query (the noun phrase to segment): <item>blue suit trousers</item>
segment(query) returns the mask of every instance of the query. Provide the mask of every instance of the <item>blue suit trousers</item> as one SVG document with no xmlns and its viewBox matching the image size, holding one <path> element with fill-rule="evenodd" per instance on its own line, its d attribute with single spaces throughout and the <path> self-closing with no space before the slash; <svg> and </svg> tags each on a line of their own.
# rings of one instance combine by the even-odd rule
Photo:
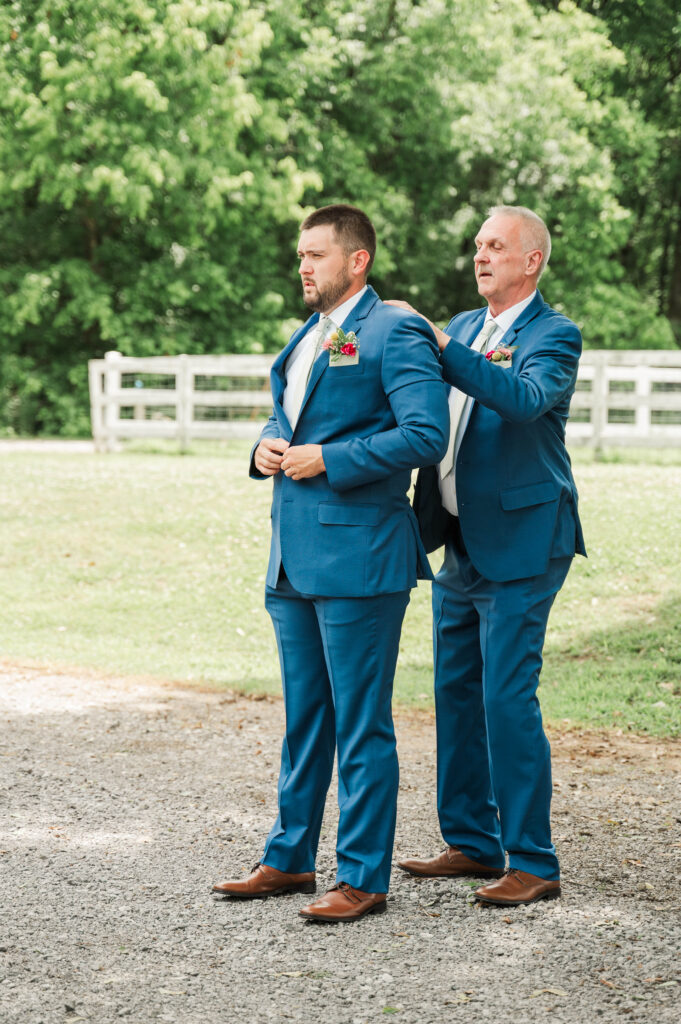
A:
<svg viewBox="0 0 681 1024">
<path fill-rule="evenodd" d="M 395 826 L 399 771 L 391 707 L 393 681 L 402 623 L 409 600 L 409 591 L 364 598 L 315 597 L 298 592 L 284 576 L 275 588 L 267 587 L 265 603 L 273 622 L 281 664 L 286 720 L 278 788 L 278 816 L 266 842 L 262 862 L 280 871 L 298 873 L 314 870 L 325 801 L 332 774 L 334 754 L 337 750 L 339 819 L 337 839 L 337 882 L 343 881 L 365 892 L 388 892 Z"/>
<path fill-rule="evenodd" d="M 475 570 L 466 553 L 447 541 L 444 563 L 433 585 L 435 688 L 437 735 L 437 795 L 440 826 L 444 840 L 475 860 L 496 868 L 504 868 L 506 852 L 510 866 L 547 879 L 559 878 L 559 867 L 550 832 L 550 805 L 552 792 L 550 746 L 544 732 L 537 693 L 547 621 L 555 596 L 566 578 L 572 558 L 552 559 L 545 574 L 502 583 L 487 580 Z"/>
</svg>

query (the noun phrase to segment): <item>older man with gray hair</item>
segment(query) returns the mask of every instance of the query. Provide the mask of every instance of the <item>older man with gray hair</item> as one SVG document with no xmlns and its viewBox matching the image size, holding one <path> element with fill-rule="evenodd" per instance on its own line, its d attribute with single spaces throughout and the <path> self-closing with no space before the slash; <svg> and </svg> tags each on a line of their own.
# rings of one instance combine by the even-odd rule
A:
<svg viewBox="0 0 681 1024">
<path fill-rule="evenodd" d="M 537 694 L 548 615 L 576 552 L 586 554 L 577 509 L 577 493 L 565 444 L 565 428 L 582 345 L 578 326 L 546 304 L 536 286 L 550 255 L 550 235 L 542 219 L 525 207 L 499 206 L 492 208 L 475 238 L 474 275 L 487 307 L 456 315 L 443 332 L 435 327 L 444 379 L 450 386 L 451 433 L 447 453 L 439 466 L 420 471 L 413 502 L 427 550 L 445 546 L 444 562 L 433 585 L 438 815 L 446 850 L 428 860 L 404 860 L 399 865 L 415 877 L 473 876 L 491 880 L 474 893 L 482 903 L 510 906 L 561 895 L 559 866 L 550 831 L 551 772 L 550 747 L 544 732 Z"/>
</svg>

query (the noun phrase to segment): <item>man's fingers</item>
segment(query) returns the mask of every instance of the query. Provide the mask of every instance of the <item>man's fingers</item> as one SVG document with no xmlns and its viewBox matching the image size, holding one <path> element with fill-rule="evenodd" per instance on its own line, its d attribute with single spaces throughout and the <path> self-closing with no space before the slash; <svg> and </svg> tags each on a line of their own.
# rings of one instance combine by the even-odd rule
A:
<svg viewBox="0 0 681 1024">
<path fill-rule="evenodd" d="M 301 471 L 301 467 L 298 462 L 293 456 L 291 452 L 288 452 L 282 457 L 281 468 L 285 475 L 294 479 L 298 479 Z"/>
<path fill-rule="evenodd" d="M 276 475 L 280 468 L 283 454 L 289 447 L 289 442 L 282 438 L 263 438 L 255 451 L 254 461 L 256 468 L 264 475 Z"/>
<path fill-rule="evenodd" d="M 272 453 L 283 454 L 289 447 L 289 442 L 282 438 L 266 438 L 261 443 L 261 447 L 268 449 Z"/>
<path fill-rule="evenodd" d="M 384 300 L 384 304 L 391 305 L 411 312 L 418 313 L 418 311 L 411 305 L 407 302 L 403 300 Z"/>
<path fill-rule="evenodd" d="M 278 450 L 273 450 L 262 441 L 255 452 L 254 461 L 257 470 L 265 475 L 274 475 L 279 471 L 283 455 Z"/>
<path fill-rule="evenodd" d="M 281 468 L 286 475 L 295 480 L 305 479 L 316 476 L 325 471 L 322 453 L 322 446 L 315 444 L 307 444 L 299 446 L 291 446 L 282 457 Z"/>
</svg>

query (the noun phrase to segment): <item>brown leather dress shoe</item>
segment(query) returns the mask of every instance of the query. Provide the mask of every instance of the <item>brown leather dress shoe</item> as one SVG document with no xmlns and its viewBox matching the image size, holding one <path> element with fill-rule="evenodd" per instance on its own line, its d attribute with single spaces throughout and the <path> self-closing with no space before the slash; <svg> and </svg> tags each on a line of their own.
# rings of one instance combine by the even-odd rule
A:
<svg viewBox="0 0 681 1024">
<path fill-rule="evenodd" d="M 287 892 L 315 893 L 316 889 L 315 872 L 310 872 L 295 874 L 282 872 L 259 862 L 252 870 L 251 874 L 243 880 L 227 881 L 213 885 L 212 891 L 220 895 L 229 896 L 244 899 L 262 898 Z"/>
<path fill-rule="evenodd" d="M 398 862 L 398 867 L 413 875 L 423 877 L 483 877 L 500 878 L 504 873 L 503 869 L 496 869 L 470 859 L 456 847 L 448 846 L 442 853 L 435 857 L 425 860 L 410 859 Z"/>
<path fill-rule="evenodd" d="M 387 910 L 386 895 L 382 893 L 367 893 L 354 888 L 345 882 L 341 882 L 329 890 L 325 895 L 299 911 L 300 915 L 308 920 L 315 921 L 337 922 L 354 921 L 369 913 L 383 913 Z"/>
<path fill-rule="evenodd" d="M 529 873 L 516 869 L 509 869 L 500 880 L 487 884 L 474 892 L 475 898 L 481 902 L 503 906 L 513 906 L 531 903 L 540 899 L 554 899 L 561 896 L 560 880 L 547 880 Z"/>
</svg>

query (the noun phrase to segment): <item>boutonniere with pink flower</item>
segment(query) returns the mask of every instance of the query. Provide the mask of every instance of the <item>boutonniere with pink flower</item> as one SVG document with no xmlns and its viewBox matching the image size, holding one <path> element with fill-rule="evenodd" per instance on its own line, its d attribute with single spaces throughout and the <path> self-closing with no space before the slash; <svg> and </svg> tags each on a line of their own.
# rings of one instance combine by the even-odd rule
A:
<svg viewBox="0 0 681 1024">
<path fill-rule="evenodd" d="M 356 335 L 353 331 L 345 332 L 340 327 L 335 329 L 323 343 L 323 349 L 329 351 L 329 365 L 347 365 L 359 362 L 359 343 Z"/>
<path fill-rule="evenodd" d="M 504 367 L 510 366 L 512 361 L 512 354 L 517 348 L 517 346 L 508 347 L 498 346 L 496 349 L 488 351 L 485 356 L 487 360 L 493 363 L 500 364 Z"/>
</svg>

